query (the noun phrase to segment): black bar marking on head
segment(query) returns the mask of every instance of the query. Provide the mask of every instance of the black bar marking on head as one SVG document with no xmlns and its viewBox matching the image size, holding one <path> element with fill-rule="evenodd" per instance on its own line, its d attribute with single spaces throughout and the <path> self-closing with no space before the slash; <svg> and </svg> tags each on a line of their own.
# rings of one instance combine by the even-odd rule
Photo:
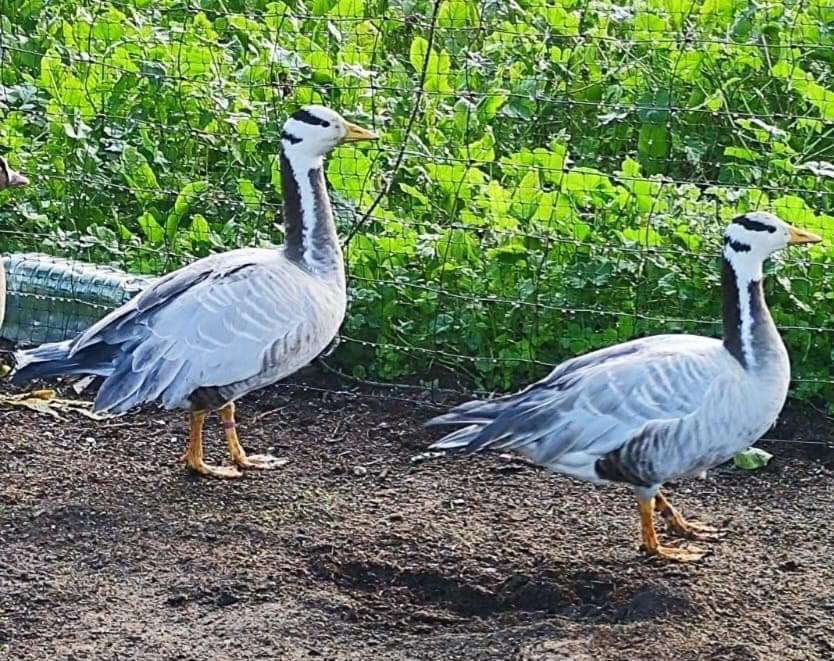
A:
<svg viewBox="0 0 834 661">
<path fill-rule="evenodd" d="M 292 116 L 293 119 L 309 124 L 321 126 L 326 128 L 330 126 L 330 122 L 327 121 L 316 116 L 304 109 L 299 109 Z"/>
<path fill-rule="evenodd" d="M 751 246 L 748 244 L 733 240 L 729 235 L 725 235 L 724 240 L 724 245 L 729 245 L 731 249 L 737 252 L 748 252 L 751 250 Z"/>
<path fill-rule="evenodd" d="M 740 225 L 746 229 L 752 231 L 766 231 L 770 233 L 776 232 L 776 227 L 762 222 L 751 219 L 748 215 L 742 215 L 733 219 L 731 223 Z"/>
<path fill-rule="evenodd" d="M 0 188 L 5 188 L 10 182 L 9 166 L 4 157 L 0 157 Z"/>
<path fill-rule="evenodd" d="M 298 144 L 303 140 L 285 130 L 281 134 L 281 139 L 286 140 L 292 144 Z"/>
</svg>

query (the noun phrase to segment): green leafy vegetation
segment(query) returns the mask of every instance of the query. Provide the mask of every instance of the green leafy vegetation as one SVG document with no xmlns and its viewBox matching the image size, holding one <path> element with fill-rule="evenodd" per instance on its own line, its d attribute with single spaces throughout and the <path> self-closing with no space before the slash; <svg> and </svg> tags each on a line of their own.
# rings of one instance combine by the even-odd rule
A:
<svg viewBox="0 0 834 661">
<path fill-rule="evenodd" d="M 340 229 L 347 232 L 393 176 L 391 186 L 348 246 L 352 304 L 336 360 L 355 375 L 396 381 L 452 377 L 484 388 L 507 389 L 544 374 L 547 364 L 622 340 L 655 332 L 719 333 L 718 234 L 731 216 L 750 209 L 767 209 L 827 237 L 834 236 L 834 74 L 834 8 L 818 0 L 757 5 L 737 0 L 541 1 L 441 0 L 432 30 L 433 4 L 422 0 L 312 0 L 307 2 L 130 0 L 111 2 L 0 0 L 0 149 L 38 182 L 28 191 L 2 195 L 0 250 L 39 249 L 155 274 L 212 251 L 281 241 L 277 134 L 286 115 L 302 103 L 322 102 L 384 135 L 380 147 L 340 148 L 328 162 L 328 179 L 337 192 Z M 828 243 L 781 258 L 769 267 L 768 296 L 795 363 L 794 395 L 832 397 L 832 246 Z"/>
<path fill-rule="evenodd" d="M 747 470 L 756 470 L 765 467 L 773 457 L 773 455 L 759 448 L 751 447 L 735 455 L 733 460 L 736 467 Z"/>
</svg>

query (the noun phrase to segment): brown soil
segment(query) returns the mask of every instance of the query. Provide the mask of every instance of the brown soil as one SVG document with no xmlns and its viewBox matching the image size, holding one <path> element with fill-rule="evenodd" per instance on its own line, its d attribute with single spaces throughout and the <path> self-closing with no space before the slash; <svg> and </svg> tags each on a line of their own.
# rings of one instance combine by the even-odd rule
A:
<svg viewBox="0 0 834 661">
<path fill-rule="evenodd" d="M 626 487 L 599 489 L 495 454 L 468 458 L 421 455 L 434 435 L 420 427 L 438 408 L 409 394 L 342 388 L 309 377 L 316 388 L 283 385 L 244 400 L 239 407 L 240 434 L 246 449 L 269 450 L 291 461 L 277 472 L 250 472 L 238 481 L 222 482 L 193 477 L 176 464 L 184 444 L 184 416 L 150 410 L 100 423 L 70 413 L 59 419 L 13 407 L 0 406 L 0 656 L 16 659 L 618 659 L 834 659 L 834 428 L 816 411 L 791 405 L 770 436 L 783 441 L 762 445 L 777 456 L 766 469 L 749 473 L 725 464 L 702 479 L 669 486 L 668 493 L 685 512 L 728 527 L 731 532 L 700 564 L 680 565 L 645 557 L 638 551 L 636 502 Z M 207 425 L 210 456 L 225 462 L 219 424 Z"/>
</svg>

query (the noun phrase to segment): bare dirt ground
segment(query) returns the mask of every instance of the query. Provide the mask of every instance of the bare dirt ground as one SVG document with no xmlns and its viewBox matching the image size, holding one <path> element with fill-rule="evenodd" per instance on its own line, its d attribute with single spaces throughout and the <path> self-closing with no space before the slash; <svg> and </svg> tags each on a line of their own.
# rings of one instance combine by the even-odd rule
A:
<svg viewBox="0 0 834 661">
<path fill-rule="evenodd" d="M 732 532 L 698 565 L 679 565 L 648 558 L 639 553 L 636 502 L 627 487 L 599 489 L 498 456 L 416 458 L 435 436 L 420 427 L 438 408 L 348 386 L 335 394 L 285 384 L 241 401 L 238 418 L 244 447 L 288 457 L 291 463 L 276 472 L 249 472 L 239 481 L 222 482 L 193 477 L 176 464 L 184 445 L 184 416 L 148 410 L 104 423 L 71 414 L 59 419 L 21 409 L 0 407 L 0 657 L 15 659 L 683 659 L 834 659 L 834 428 L 816 411 L 792 406 L 770 436 L 802 442 L 762 444 L 777 456 L 763 471 L 745 472 L 727 464 L 706 478 L 669 486 L 668 493 L 684 512 L 727 526 Z M 219 424 L 213 419 L 206 429 L 210 459 L 226 462 Z"/>
</svg>

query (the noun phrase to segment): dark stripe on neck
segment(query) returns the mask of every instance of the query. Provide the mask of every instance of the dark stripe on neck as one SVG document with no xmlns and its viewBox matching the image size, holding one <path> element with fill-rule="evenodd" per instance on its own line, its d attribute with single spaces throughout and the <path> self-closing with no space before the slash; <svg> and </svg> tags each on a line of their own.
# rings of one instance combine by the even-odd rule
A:
<svg viewBox="0 0 834 661">
<path fill-rule="evenodd" d="M 293 119 L 312 125 L 316 125 L 324 127 L 328 127 L 331 123 L 314 115 L 304 109 L 300 109 L 292 115 Z"/>
<path fill-rule="evenodd" d="M 746 363 L 742 347 L 741 334 L 741 313 L 739 305 L 739 294 L 738 283 L 735 271 L 726 257 L 722 257 L 722 291 L 723 307 L 722 311 L 723 323 L 724 346 L 729 352 L 745 368 Z"/>
<path fill-rule="evenodd" d="M 281 134 L 282 140 L 286 140 L 292 144 L 297 144 L 303 140 L 291 134 L 284 129 Z"/>
<path fill-rule="evenodd" d="M 766 231 L 769 233 L 773 233 L 777 230 L 774 226 L 751 219 L 746 215 L 736 216 L 732 221 L 733 224 L 737 224 L 751 231 Z"/>
<path fill-rule="evenodd" d="M 761 280 L 754 280 L 749 282 L 743 291 L 740 291 L 737 276 L 732 265 L 726 257 L 722 257 L 723 332 L 724 336 L 723 342 L 725 347 L 729 352 L 744 368 L 748 367 L 742 344 L 742 321 L 740 301 L 742 295 L 749 303 L 749 313 L 752 326 L 749 330 L 749 336 L 751 344 L 751 351 L 755 350 L 760 335 L 759 331 L 763 323 L 767 322 L 769 315 L 766 307 Z"/>
<path fill-rule="evenodd" d="M 7 163 L 4 158 L 0 158 L 0 189 L 4 189 L 9 185 L 10 181 L 10 177 Z"/>
<path fill-rule="evenodd" d="M 310 169 L 306 172 L 295 173 L 283 151 L 280 156 L 281 164 L 285 235 L 285 254 L 291 260 L 301 262 L 304 258 L 305 249 L 309 250 L 313 262 L 327 259 L 340 250 L 336 234 L 331 205 L 327 190 L 323 169 L 319 167 Z M 312 190 L 313 208 L 308 210 L 310 215 L 306 222 L 312 221 L 313 225 L 309 230 L 307 238 L 311 245 L 305 245 L 304 226 L 305 220 L 297 177 L 307 177 Z"/>
<path fill-rule="evenodd" d="M 303 241 L 302 226 L 303 222 L 300 193 L 293 169 L 283 151 L 280 155 L 280 162 L 282 186 L 284 224 L 285 240 L 284 244 L 286 257 L 294 261 L 301 261 L 303 257 Z"/>
<path fill-rule="evenodd" d="M 325 176 L 322 168 L 310 169 L 308 175 L 314 198 L 314 215 L 316 222 L 310 237 L 313 253 L 317 258 L 335 246 L 338 250 L 338 243 L 330 200 L 327 190 Z"/>
</svg>

